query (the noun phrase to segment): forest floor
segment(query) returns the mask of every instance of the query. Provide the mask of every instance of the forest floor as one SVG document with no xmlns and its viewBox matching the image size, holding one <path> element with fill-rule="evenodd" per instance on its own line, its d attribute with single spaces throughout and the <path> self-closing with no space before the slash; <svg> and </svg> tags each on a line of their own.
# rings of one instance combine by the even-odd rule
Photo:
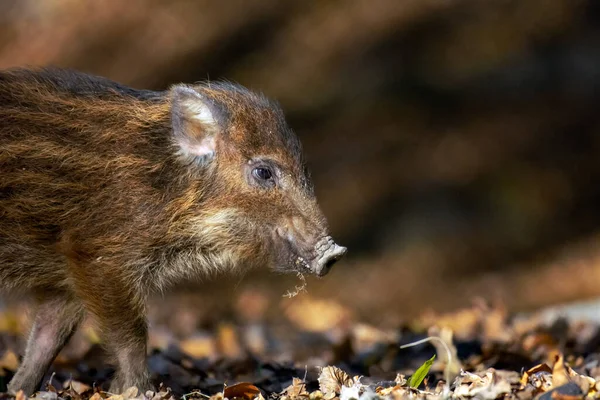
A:
<svg viewBox="0 0 600 400">
<path fill-rule="evenodd" d="M 412 398 L 549 399 L 600 398 L 600 326 L 596 323 L 551 317 L 547 314 L 510 315 L 502 308 L 478 300 L 470 307 L 448 314 L 427 313 L 415 321 L 384 328 L 370 325 L 350 318 L 334 304 L 307 298 L 286 310 L 287 320 L 276 323 L 252 317 L 256 301 L 249 297 L 244 300 L 246 316 L 233 315 L 213 324 L 197 326 L 182 338 L 173 333 L 169 326 L 153 325 L 150 335 L 149 366 L 157 392 L 140 393 L 135 387 L 119 395 L 106 392 L 113 370 L 107 363 L 96 333 L 90 324 L 80 331 L 56 360 L 35 397 L 47 400 L 64 399 L 124 400 L 136 398 L 164 399 L 175 398 L 219 399 L 344 400 L 357 399 L 366 400 Z M 23 322 L 20 310 L 4 311 L 0 317 L 0 390 L 4 390 L 19 363 Z M 403 347 L 427 338 L 434 338 L 429 342 Z M 17 400 L 25 399 L 24 393 L 17 393 Z"/>
</svg>

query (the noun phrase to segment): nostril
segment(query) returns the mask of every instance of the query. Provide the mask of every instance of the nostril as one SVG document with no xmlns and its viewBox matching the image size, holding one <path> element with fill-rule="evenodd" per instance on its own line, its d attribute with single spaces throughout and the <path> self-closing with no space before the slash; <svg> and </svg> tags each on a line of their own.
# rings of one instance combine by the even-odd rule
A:
<svg viewBox="0 0 600 400">
<path fill-rule="evenodd" d="M 325 264 L 325 268 L 329 269 L 330 268 L 337 262 L 339 258 L 337 257 L 333 257 L 329 259 L 328 259 Z"/>
<path fill-rule="evenodd" d="M 324 269 L 326 270 L 330 269 L 333 265 L 345 255 L 346 251 L 347 251 L 345 247 L 334 245 L 334 249 L 333 250 L 326 259 L 323 265 L 324 265 Z"/>
</svg>

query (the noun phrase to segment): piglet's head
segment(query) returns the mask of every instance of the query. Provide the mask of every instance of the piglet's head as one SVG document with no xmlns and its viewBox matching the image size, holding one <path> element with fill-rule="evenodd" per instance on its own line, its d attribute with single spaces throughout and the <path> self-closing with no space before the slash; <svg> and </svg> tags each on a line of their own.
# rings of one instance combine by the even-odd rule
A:
<svg viewBox="0 0 600 400">
<path fill-rule="evenodd" d="M 281 110 L 277 105 L 262 96 L 236 85 L 211 83 L 204 85 L 177 85 L 171 89 L 173 135 L 176 155 L 192 180 L 197 179 L 199 196 L 197 204 L 189 205 L 186 229 L 190 237 L 195 238 L 203 252 L 201 262 L 214 264 L 213 268 L 240 267 L 267 264 L 278 271 L 311 273 L 322 277 L 346 252 L 346 248 L 335 243 L 328 231 L 326 220 L 317 203 L 309 174 L 304 164 L 300 142 L 294 133 L 288 128 Z"/>
</svg>

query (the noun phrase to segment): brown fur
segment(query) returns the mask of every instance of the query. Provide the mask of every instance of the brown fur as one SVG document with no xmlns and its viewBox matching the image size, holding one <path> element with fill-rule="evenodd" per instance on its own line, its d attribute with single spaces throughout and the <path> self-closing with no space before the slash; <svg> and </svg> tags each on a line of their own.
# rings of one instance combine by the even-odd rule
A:
<svg viewBox="0 0 600 400">
<path fill-rule="evenodd" d="M 299 141 L 287 127 L 280 109 L 263 97 L 232 84 L 208 84 L 192 86 L 176 86 L 166 92 L 137 91 L 101 78 L 63 70 L 44 69 L 35 71 L 17 70 L 0 72 L 0 288 L 6 292 L 21 292 L 34 295 L 40 305 L 22 366 L 9 386 L 12 391 L 34 392 L 50 363 L 87 311 L 95 317 L 110 350 L 117 356 L 118 370 L 111 389 L 119 391 L 134 384 L 145 390 L 149 385 L 145 364 L 146 340 L 145 302 L 147 295 L 179 281 L 227 270 L 266 265 L 285 270 L 297 268 L 300 254 L 307 259 L 318 257 L 327 226 L 314 198 L 312 185 L 305 169 Z M 258 158 L 278 166 L 277 191 L 253 185 L 247 166 Z M 215 119 L 214 126 L 193 119 L 186 90 L 194 90 Z M 215 156 L 208 160 L 188 153 L 213 131 Z M 36 350 L 36 342 L 42 340 L 46 350 Z"/>
</svg>

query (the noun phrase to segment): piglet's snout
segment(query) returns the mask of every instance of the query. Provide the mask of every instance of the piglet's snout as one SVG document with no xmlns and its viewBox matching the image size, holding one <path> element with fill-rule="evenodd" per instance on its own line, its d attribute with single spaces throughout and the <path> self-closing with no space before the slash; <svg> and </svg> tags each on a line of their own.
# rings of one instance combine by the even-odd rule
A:
<svg viewBox="0 0 600 400">
<path fill-rule="evenodd" d="M 341 246 L 337 244 L 330 238 L 329 238 L 327 246 L 320 251 L 320 255 L 316 259 L 314 267 L 314 272 L 319 276 L 323 276 L 327 274 L 335 263 L 339 260 L 345 255 L 347 251 L 346 247 Z"/>
</svg>

